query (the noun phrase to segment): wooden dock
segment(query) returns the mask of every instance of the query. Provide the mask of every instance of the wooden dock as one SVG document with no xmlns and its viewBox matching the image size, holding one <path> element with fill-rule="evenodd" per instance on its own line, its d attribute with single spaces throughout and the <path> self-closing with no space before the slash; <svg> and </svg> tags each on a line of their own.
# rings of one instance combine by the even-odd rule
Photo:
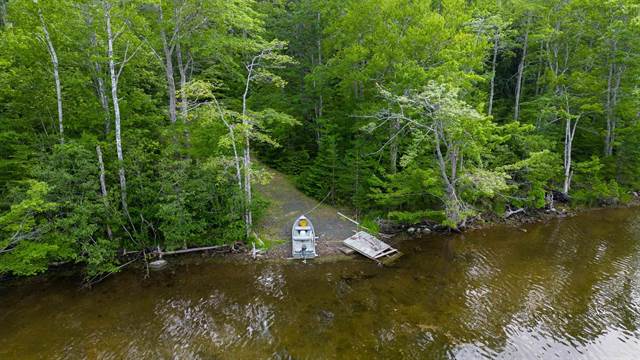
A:
<svg viewBox="0 0 640 360">
<path fill-rule="evenodd" d="M 398 250 L 394 248 L 366 232 L 361 231 L 343 241 L 343 244 L 370 259 L 378 262 L 387 263 L 397 259 L 401 254 Z"/>
</svg>

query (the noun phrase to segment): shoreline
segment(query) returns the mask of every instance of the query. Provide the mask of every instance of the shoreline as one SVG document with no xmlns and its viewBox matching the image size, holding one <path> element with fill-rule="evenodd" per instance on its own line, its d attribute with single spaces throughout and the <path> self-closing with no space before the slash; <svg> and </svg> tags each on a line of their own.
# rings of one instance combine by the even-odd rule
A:
<svg viewBox="0 0 640 360">
<path fill-rule="evenodd" d="M 526 225 L 541 224 L 554 220 L 573 217 L 583 213 L 605 210 L 640 208 L 640 201 L 635 200 L 628 203 L 614 206 L 582 207 L 575 208 L 563 207 L 561 211 L 551 212 L 547 210 L 530 210 L 505 218 L 494 216 L 480 216 L 463 229 L 458 231 L 446 230 L 439 230 L 437 225 L 420 223 L 412 225 L 402 225 L 403 230 L 394 232 L 391 238 L 385 241 L 395 246 L 400 242 L 415 240 L 425 235 L 438 236 L 444 236 L 490 229 L 497 226 L 504 226 L 525 231 L 522 227 Z M 206 251 L 170 257 L 170 267 L 193 264 L 197 265 L 203 262 L 219 262 L 229 264 L 245 265 L 254 264 L 294 264 L 299 263 L 300 259 L 293 259 L 284 255 L 283 249 L 288 250 L 290 245 L 288 241 L 253 258 L 251 249 L 245 246 L 235 251 L 222 252 L 218 251 Z M 28 283 L 36 283 L 47 282 L 57 278 L 77 278 L 79 288 L 92 288 L 101 282 L 88 286 L 82 283 L 82 264 L 61 264 L 52 267 L 45 273 L 24 277 L 6 276 L 0 279 L 0 290 L 5 290 Z M 356 253 L 346 254 L 340 251 L 336 247 L 328 253 L 319 252 L 319 257 L 307 260 L 312 263 L 321 264 L 340 262 L 350 260 L 355 261 L 362 256 Z M 122 271 L 145 271 L 145 266 L 143 262 L 138 261 Z M 106 276 L 104 281 L 113 276 L 118 276 L 118 272 Z M 169 269 L 162 269 L 157 272 L 165 271 Z M 412 232 L 408 232 L 412 228 L 416 229 Z"/>
</svg>

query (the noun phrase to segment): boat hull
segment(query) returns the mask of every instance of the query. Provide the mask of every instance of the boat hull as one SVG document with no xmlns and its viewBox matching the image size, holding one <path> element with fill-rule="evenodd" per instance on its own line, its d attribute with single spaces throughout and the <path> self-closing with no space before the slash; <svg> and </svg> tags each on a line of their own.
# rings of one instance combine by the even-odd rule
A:
<svg viewBox="0 0 640 360">
<path fill-rule="evenodd" d="M 292 257 L 296 259 L 305 259 L 314 258 L 317 256 L 316 247 L 316 237 L 315 230 L 310 220 L 304 216 L 300 216 L 294 223 L 292 227 Z"/>
</svg>

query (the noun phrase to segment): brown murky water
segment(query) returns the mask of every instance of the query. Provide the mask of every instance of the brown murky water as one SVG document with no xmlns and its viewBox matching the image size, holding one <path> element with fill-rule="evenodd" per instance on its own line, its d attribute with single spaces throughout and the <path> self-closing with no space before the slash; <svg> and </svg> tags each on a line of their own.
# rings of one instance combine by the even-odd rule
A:
<svg viewBox="0 0 640 360">
<path fill-rule="evenodd" d="M 394 267 L 382 268 L 362 259 L 323 264 L 236 264 L 224 261 L 177 265 L 144 281 L 136 270 L 117 275 L 92 290 L 79 290 L 76 279 L 60 278 L 29 285 L 0 288 L 0 359 L 60 358 L 120 359 L 124 358 L 237 359 L 272 358 L 281 359 L 464 358 L 639 358 L 640 349 L 640 209 L 595 211 L 572 218 L 527 227 L 527 232 L 501 227 L 450 237 L 433 236 L 404 242 L 399 246 L 406 254 Z"/>
</svg>

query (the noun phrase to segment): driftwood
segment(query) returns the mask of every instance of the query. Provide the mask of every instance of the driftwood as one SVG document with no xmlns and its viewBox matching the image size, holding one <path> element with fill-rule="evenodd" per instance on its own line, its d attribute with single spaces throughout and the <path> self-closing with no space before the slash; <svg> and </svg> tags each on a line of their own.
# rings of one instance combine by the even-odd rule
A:
<svg viewBox="0 0 640 360">
<path fill-rule="evenodd" d="M 351 222 L 357 225 L 358 226 L 368 230 L 371 231 L 371 229 L 367 229 L 369 228 L 363 226 L 358 222 L 357 221 L 352 219 L 345 215 L 340 212 L 337 212 L 338 215 Z"/>
<path fill-rule="evenodd" d="M 219 246 L 213 246 L 194 248 L 186 249 L 171 251 L 163 251 L 159 250 L 155 252 L 160 256 L 182 254 L 201 251 L 217 250 L 222 249 L 229 249 L 232 247 L 228 245 L 221 245 Z"/>
<path fill-rule="evenodd" d="M 526 211 L 525 208 L 520 208 L 516 210 L 509 210 L 505 213 L 504 218 L 506 219 L 516 214 L 521 213 Z"/>
<path fill-rule="evenodd" d="M 235 244 L 233 245 L 223 245 L 203 247 L 196 248 L 192 248 L 170 251 L 163 251 L 158 248 L 153 248 L 153 251 L 148 251 L 143 250 L 135 251 L 128 251 L 124 249 L 119 251 L 119 255 L 124 256 L 135 254 L 145 253 L 151 255 L 157 255 L 160 257 L 167 255 L 174 255 L 183 254 L 201 251 L 219 250 L 223 249 L 234 250 Z M 149 250 L 148 248 L 145 250 Z"/>
</svg>

